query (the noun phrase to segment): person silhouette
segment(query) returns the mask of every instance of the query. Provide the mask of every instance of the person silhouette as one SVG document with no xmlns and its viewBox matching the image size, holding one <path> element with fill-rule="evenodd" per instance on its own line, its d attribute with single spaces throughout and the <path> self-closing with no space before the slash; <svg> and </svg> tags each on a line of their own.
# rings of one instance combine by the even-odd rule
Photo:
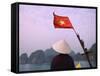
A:
<svg viewBox="0 0 100 76">
<path fill-rule="evenodd" d="M 67 40 L 59 40 L 61 41 L 57 41 L 55 44 L 54 43 L 52 47 L 54 50 L 55 51 L 59 53 L 58 55 L 54 57 L 51 63 L 51 70 L 62 70 L 75 69 L 74 60 L 73 59 L 69 54 L 71 51 L 70 47 L 66 41 Z"/>
<path fill-rule="evenodd" d="M 74 61 L 71 56 L 70 56 L 67 54 L 60 54 L 56 56 L 55 56 L 51 64 L 51 70 L 64 70 L 75 69 Z"/>
</svg>

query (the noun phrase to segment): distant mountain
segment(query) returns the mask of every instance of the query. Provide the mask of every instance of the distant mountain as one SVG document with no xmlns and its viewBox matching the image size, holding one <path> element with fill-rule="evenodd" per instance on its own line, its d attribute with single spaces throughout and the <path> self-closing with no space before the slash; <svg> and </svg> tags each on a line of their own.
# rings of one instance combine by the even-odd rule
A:
<svg viewBox="0 0 100 76">
<path fill-rule="evenodd" d="M 88 55 L 91 60 L 95 60 L 96 56 L 96 44 L 93 44 L 90 49 L 87 50 Z M 73 50 L 70 54 L 70 57 L 71 55 L 73 59 L 77 61 L 78 60 L 86 60 L 86 57 L 84 53 L 82 54 L 79 53 L 75 54 Z"/>
<path fill-rule="evenodd" d="M 88 54 L 91 60 L 94 60 L 92 61 L 96 62 L 96 50 L 97 52 L 96 48 L 96 44 L 97 43 L 93 44 L 89 50 Z"/>
<path fill-rule="evenodd" d="M 28 62 L 28 57 L 26 53 L 24 53 L 20 56 L 19 57 L 19 63 L 22 64 L 27 64 Z"/>
<path fill-rule="evenodd" d="M 26 53 L 22 54 L 19 59 L 20 60 L 20 64 L 28 64 L 26 63 L 31 64 L 40 64 L 47 63 L 51 63 L 52 59 L 57 55 L 59 54 L 56 52 L 51 48 L 49 49 L 44 50 L 46 51 L 41 50 L 37 50 L 34 52 L 32 52 L 30 56 L 28 57 L 30 58 L 28 58 Z"/>
<path fill-rule="evenodd" d="M 45 61 L 45 54 L 43 50 L 38 50 L 32 53 L 31 54 L 29 58 L 28 63 L 33 64 L 43 64 Z"/>
<path fill-rule="evenodd" d="M 28 64 L 26 63 L 31 64 L 40 64 L 47 63 L 51 63 L 54 57 L 60 53 L 58 53 L 52 48 L 48 48 L 50 49 L 46 49 L 45 51 L 41 50 L 37 50 L 34 52 L 32 52 L 30 56 L 29 55 L 29 59 L 26 53 L 22 54 L 19 58 L 19 63 L 22 64 Z M 83 54 L 77 53 L 77 55 L 74 51 L 70 51 L 72 52 L 69 54 L 75 61 L 79 60 L 77 61 L 82 60 L 86 60 L 86 57 L 84 53 Z M 92 46 L 88 51 L 90 58 L 91 59 L 95 61 L 96 55 L 96 44 L 93 44 Z"/>
<path fill-rule="evenodd" d="M 87 50 L 87 53 L 96 53 L 96 43 L 95 43 L 90 47 L 91 48 Z M 83 54 L 84 54 L 84 53 L 83 52 Z"/>
<path fill-rule="evenodd" d="M 92 51 L 96 52 L 96 44 L 97 43 L 93 44 L 89 50 Z"/>
<path fill-rule="evenodd" d="M 96 42 L 95 45 L 94 43 L 90 49 L 91 53 L 90 58 L 93 62 L 92 61 L 92 66 L 96 67 L 96 62 L 97 64 L 96 59 L 97 54 L 96 56 L 97 47 Z"/>
<path fill-rule="evenodd" d="M 71 56 L 75 56 L 76 55 L 74 51 L 71 51 L 69 55 Z"/>
<path fill-rule="evenodd" d="M 46 49 L 45 52 L 46 59 L 45 57 L 46 63 L 51 63 L 52 59 L 57 55 L 60 53 L 57 53 L 57 52 L 52 49 L 54 48 L 49 48 L 51 49 Z"/>
<path fill-rule="evenodd" d="M 75 61 L 84 60 L 86 59 L 79 53 L 76 53 L 73 51 L 69 54 Z"/>
<path fill-rule="evenodd" d="M 75 58 L 73 59 L 77 60 L 81 60 L 79 61 L 86 60 L 86 57 L 83 56 L 79 53 L 77 53 Z"/>
</svg>

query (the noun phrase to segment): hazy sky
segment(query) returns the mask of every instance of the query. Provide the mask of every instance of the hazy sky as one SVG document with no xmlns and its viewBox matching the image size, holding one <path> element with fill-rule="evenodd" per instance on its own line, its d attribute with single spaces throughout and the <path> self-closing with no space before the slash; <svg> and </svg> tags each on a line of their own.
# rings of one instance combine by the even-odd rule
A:
<svg viewBox="0 0 100 76">
<path fill-rule="evenodd" d="M 47 49 L 51 47 L 53 43 L 57 42 L 59 40 L 65 39 L 68 44 L 70 45 L 71 49 L 75 51 L 77 54 L 77 52 L 81 52 L 82 53 L 83 51 L 75 34 L 73 30 L 71 29 L 55 29 L 53 23 L 53 12 L 56 11 L 54 12 L 58 15 L 64 16 L 68 16 L 69 17 L 72 24 L 75 29 L 79 34 L 82 39 L 84 40 L 85 44 L 86 47 L 89 48 L 96 42 L 95 33 L 96 29 L 96 19 L 95 21 L 96 15 L 96 10 L 94 9 L 78 8 L 60 7 L 46 6 L 48 7 L 43 6 L 25 5 L 20 5 L 19 22 L 20 33 L 19 40 L 20 40 L 19 44 L 20 50 L 20 54 L 25 53 L 29 54 L 28 55 L 32 52 L 39 49 L 43 49 L 43 50 Z"/>
</svg>

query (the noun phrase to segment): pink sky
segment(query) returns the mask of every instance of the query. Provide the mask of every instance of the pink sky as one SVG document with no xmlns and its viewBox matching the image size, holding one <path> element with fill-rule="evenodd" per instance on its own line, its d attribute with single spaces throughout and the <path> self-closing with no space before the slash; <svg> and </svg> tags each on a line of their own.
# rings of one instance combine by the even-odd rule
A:
<svg viewBox="0 0 100 76">
<path fill-rule="evenodd" d="M 52 44 L 59 40 L 65 39 L 68 44 L 70 45 L 71 49 L 77 53 L 78 52 L 82 53 L 83 51 L 75 34 L 73 30 L 71 29 L 55 29 L 53 23 L 53 12 L 56 11 L 54 12 L 58 15 L 64 16 L 68 16 L 69 17 L 71 22 L 75 29 L 79 34 L 82 39 L 84 40 L 85 44 L 86 47 L 89 48 L 96 42 L 96 36 L 95 38 L 96 28 L 96 10 L 94 9 L 78 8 L 60 7 L 46 6 L 48 7 L 43 6 L 27 5 L 20 5 L 19 18 L 19 22 L 20 34 L 19 38 L 20 42 L 19 41 L 20 49 L 20 54 L 25 53 L 27 53 L 29 55 L 30 53 L 36 51 L 34 50 L 42 49 L 44 50 L 50 48 Z"/>
</svg>

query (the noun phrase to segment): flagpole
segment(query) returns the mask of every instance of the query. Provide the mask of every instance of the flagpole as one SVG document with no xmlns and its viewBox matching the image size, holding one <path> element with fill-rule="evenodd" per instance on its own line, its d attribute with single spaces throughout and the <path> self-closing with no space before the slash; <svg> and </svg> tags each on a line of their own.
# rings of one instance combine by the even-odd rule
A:
<svg viewBox="0 0 100 76">
<path fill-rule="evenodd" d="M 92 68 L 92 65 L 89 58 L 88 54 L 85 52 L 87 52 L 84 48 L 79 37 L 78 36 L 77 32 L 75 30 L 73 26 L 73 29 L 79 41 L 84 52 L 86 56 L 88 62 L 91 68 Z"/>
</svg>

